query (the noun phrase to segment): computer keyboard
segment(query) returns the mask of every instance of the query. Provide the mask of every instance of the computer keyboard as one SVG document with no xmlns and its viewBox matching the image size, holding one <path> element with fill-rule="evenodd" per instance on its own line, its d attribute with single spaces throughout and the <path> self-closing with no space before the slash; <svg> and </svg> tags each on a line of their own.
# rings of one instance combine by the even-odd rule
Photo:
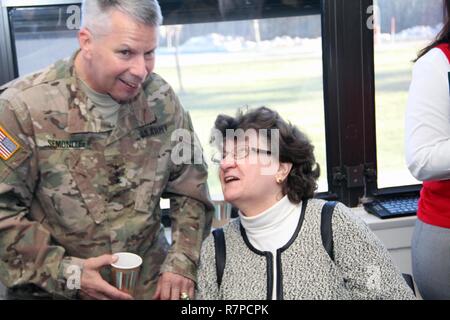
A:
<svg viewBox="0 0 450 320">
<path fill-rule="evenodd" d="M 370 213 L 375 215 L 382 219 L 415 215 L 417 211 L 417 205 L 419 196 L 408 196 L 404 197 L 393 197 L 383 198 L 377 199 L 369 203 L 364 204 L 365 209 Z"/>
</svg>

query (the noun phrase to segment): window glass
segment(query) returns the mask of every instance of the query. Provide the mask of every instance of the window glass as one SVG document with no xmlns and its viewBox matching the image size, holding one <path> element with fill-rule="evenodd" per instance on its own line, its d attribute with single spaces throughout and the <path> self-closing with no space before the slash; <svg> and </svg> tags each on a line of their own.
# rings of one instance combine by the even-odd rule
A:
<svg viewBox="0 0 450 320">
<path fill-rule="evenodd" d="M 415 184 L 419 183 L 409 172 L 406 166 L 404 158 L 404 118 L 411 75 L 414 60 L 417 56 L 418 51 L 430 43 L 442 27 L 443 13 L 441 0 L 431 0 L 427 1 L 419 0 L 375 0 L 374 30 L 375 52 L 375 81 L 377 152 L 378 182 L 378 188 Z"/>
<path fill-rule="evenodd" d="M 209 183 L 211 194 L 220 198 L 221 191 L 216 168 L 209 160 L 213 151 L 209 144 L 210 133 L 218 113 L 234 115 L 237 109 L 242 107 L 255 108 L 263 105 L 277 110 L 286 119 L 299 126 L 310 138 L 315 146 L 315 153 L 321 168 L 321 177 L 319 181 L 319 191 L 327 191 L 322 59 L 321 16 L 307 11 L 315 1 L 290 1 L 283 5 L 277 1 L 267 1 L 262 5 L 257 4 L 264 1 L 241 1 L 241 7 L 212 7 L 211 1 L 196 1 L 195 7 L 192 1 L 187 1 L 180 7 L 168 12 L 164 22 L 171 24 L 160 27 L 160 41 L 157 53 L 155 72 L 164 77 L 173 87 L 185 108 L 190 112 L 194 127 L 203 145 L 210 168 Z M 78 46 L 76 35 L 80 20 L 79 5 L 16 8 L 10 11 L 11 23 L 19 75 L 24 75 L 45 67 L 58 59 L 70 56 Z M 172 24 L 177 21 L 189 21 L 189 13 L 195 13 L 196 7 L 200 12 L 191 19 L 217 20 L 221 22 Z M 302 15 L 293 15 L 295 7 L 301 2 L 306 8 Z M 255 17 L 272 17 L 275 13 L 284 17 L 259 19 Z M 220 21 L 229 19 L 242 19 L 234 21 Z"/>
<path fill-rule="evenodd" d="M 73 5 L 69 6 L 51 6 L 33 7 L 15 8 L 10 11 L 10 21 L 15 50 L 19 77 L 44 68 L 57 60 L 70 56 L 75 51 L 78 46 L 76 38 L 80 20 L 80 11 L 79 6 Z"/>
<path fill-rule="evenodd" d="M 323 91 L 322 54 L 320 15 L 294 17 L 166 26 L 162 30 L 162 40 L 158 51 L 156 72 L 163 76 L 174 88 L 186 109 L 190 112 L 195 129 L 209 158 L 213 151 L 208 142 L 211 129 L 218 114 L 235 115 L 237 108 L 255 108 L 263 105 L 276 110 L 286 119 L 297 125 L 307 133 L 315 146 L 315 152 L 322 171 L 319 191 L 327 191 Z M 221 193 L 216 167 L 210 163 L 209 185 L 211 193 L 215 195 Z"/>
</svg>

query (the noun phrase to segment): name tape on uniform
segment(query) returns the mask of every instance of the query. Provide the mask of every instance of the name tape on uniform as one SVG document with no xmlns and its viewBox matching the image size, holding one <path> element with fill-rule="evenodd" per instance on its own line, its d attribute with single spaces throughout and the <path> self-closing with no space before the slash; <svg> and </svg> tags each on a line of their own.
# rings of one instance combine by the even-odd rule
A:
<svg viewBox="0 0 450 320">
<path fill-rule="evenodd" d="M 48 145 L 50 148 L 57 149 L 83 149 L 87 148 L 88 144 L 87 141 L 81 140 L 58 140 L 48 139 Z"/>
<path fill-rule="evenodd" d="M 163 134 L 167 132 L 167 126 L 165 125 L 162 125 L 158 126 L 147 126 L 139 128 L 139 133 L 141 138 L 145 138 L 157 135 L 159 135 Z"/>
<path fill-rule="evenodd" d="M 3 129 L 0 125 L 0 158 L 5 161 L 10 159 L 14 154 L 20 147 L 20 145 L 7 133 L 5 129 Z"/>
</svg>

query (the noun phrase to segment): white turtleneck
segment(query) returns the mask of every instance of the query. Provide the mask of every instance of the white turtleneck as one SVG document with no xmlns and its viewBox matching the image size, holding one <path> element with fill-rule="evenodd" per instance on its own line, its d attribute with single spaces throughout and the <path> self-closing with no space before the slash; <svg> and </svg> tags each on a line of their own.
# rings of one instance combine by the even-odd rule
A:
<svg viewBox="0 0 450 320">
<path fill-rule="evenodd" d="M 298 225 L 301 212 L 301 204 L 292 204 L 286 195 L 282 199 L 266 210 L 255 216 L 247 217 L 239 211 L 241 222 L 245 230 L 250 243 L 258 250 L 271 252 L 273 256 L 273 266 L 274 270 L 272 299 L 276 299 L 277 278 L 276 276 L 277 272 L 276 253 L 277 249 L 283 247 L 292 237 Z"/>
</svg>

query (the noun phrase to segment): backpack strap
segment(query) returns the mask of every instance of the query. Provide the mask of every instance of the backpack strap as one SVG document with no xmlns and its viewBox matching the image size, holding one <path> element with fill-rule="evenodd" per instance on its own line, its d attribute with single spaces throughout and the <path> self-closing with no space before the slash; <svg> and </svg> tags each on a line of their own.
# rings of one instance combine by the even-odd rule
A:
<svg viewBox="0 0 450 320">
<path fill-rule="evenodd" d="M 212 232 L 214 237 L 215 249 L 216 268 L 217 282 L 218 288 L 220 288 L 224 271 L 226 259 L 226 249 L 224 233 L 222 228 L 217 228 L 219 229 L 216 229 Z"/>
<path fill-rule="evenodd" d="M 327 201 L 322 208 L 321 215 L 321 236 L 323 245 L 326 251 L 330 257 L 333 262 L 334 260 L 333 242 L 332 221 L 332 217 L 334 209 L 337 203 L 334 201 Z"/>
</svg>

